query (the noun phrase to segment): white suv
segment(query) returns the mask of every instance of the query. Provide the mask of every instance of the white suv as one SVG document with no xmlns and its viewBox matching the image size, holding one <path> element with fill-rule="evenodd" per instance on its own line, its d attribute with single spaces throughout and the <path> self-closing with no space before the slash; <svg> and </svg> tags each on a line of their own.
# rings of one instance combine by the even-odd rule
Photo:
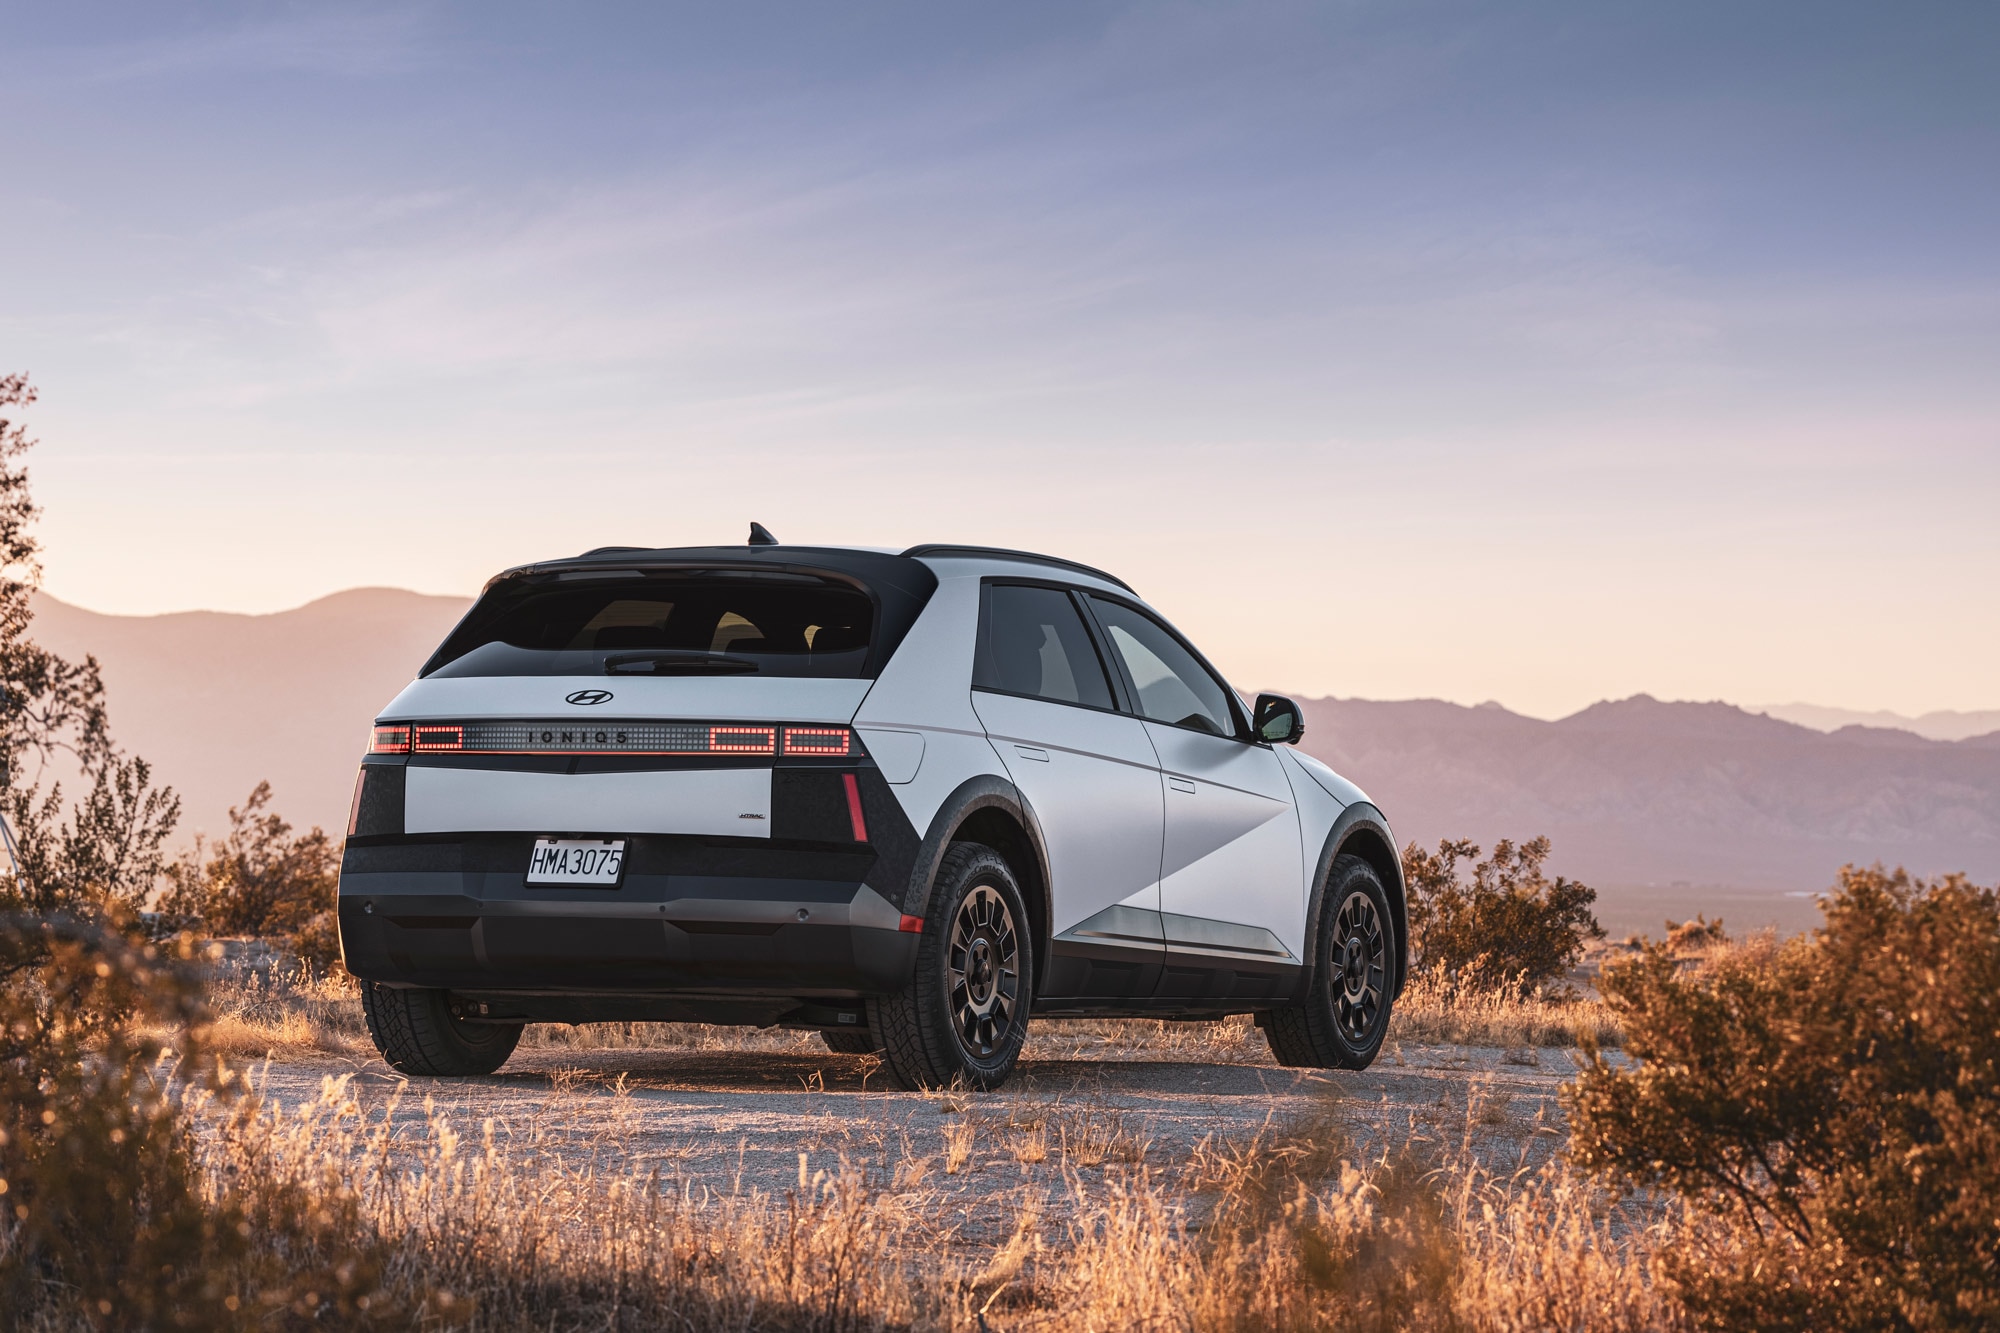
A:
<svg viewBox="0 0 2000 1333">
<path fill-rule="evenodd" d="M 1388 823 L 1358 788 L 1294 749 L 1303 721 L 1293 701 L 1266 694 L 1251 712 L 1185 639 L 1111 575 L 1057 558 L 941 544 L 891 551 L 778 545 L 756 526 L 745 548 L 605 549 L 503 572 L 377 722 L 356 788 L 338 894 L 344 961 L 362 984 L 371 1035 L 388 1062 L 408 1074 L 485 1074 L 506 1061 L 525 1022 L 688 1021 L 818 1029 L 835 1052 L 877 1052 L 905 1086 L 998 1085 L 1013 1068 L 1031 1015 L 1209 1018 L 1252 1012 L 1285 1065 L 1364 1068 L 1377 1052 L 1406 969 L 1403 879 Z"/>
</svg>

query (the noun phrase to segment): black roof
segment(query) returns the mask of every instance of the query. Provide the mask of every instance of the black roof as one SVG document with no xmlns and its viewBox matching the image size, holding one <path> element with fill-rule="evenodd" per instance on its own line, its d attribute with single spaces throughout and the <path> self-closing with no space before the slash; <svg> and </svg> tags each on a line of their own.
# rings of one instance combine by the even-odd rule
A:
<svg viewBox="0 0 2000 1333">
<path fill-rule="evenodd" d="M 602 567 L 699 568 L 751 567 L 776 570 L 792 563 L 805 570 L 845 573 L 870 581 L 896 578 L 896 571 L 917 563 L 916 556 L 985 557 L 1038 564 L 1080 573 L 1104 581 L 1137 595 L 1127 582 L 1105 571 L 1073 560 L 1014 549 L 943 543 L 913 545 L 897 554 L 843 547 L 794 546 L 781 544 L 683 548 L 599 547 L 572 558 L 539 562 L 507 571 L 501 577 L 542 570 Z M 924 596 L 936 585 L 930 577 Z M 916 578 L 923 583 L 928 569 Z"/>
</svg>

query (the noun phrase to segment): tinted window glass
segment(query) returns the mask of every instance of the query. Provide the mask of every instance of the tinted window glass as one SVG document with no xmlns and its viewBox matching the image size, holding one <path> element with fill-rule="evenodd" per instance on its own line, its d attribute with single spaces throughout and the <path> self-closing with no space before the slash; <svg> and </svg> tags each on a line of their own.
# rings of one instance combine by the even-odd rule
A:
<svg viewBox="0 0 2000 1333">
<path fill-rule="evenodd" d="M 644 578 L 561 584 L 507 584 L 488 594 L 440 649 L 435 676 L 757 674 L 787 676 L 853 677 L 862 674 L 875 612 L 870 598 L 850 588 L 808 582 L 786 583 L 745 578 L 702 580 Z"/>
<path fill-rule="evenodd" d="M 1110 690 L 1101 662 L 1069 595 L 1056 589 L 990 584 L 985 590 L 985 607 L 974 681 L 976 687 L 1101 708 L 1113 706 Z"/>
<path fill-rule="evenodd" d="M 1173 635 L 1152 619 L 1118 603 L 1092 598 L 1094 608 L 1138 692 L 1140 713 L 1150 719 L 1226 736 L 1235 735 L 1236 727 L 1227 691 Z"/>
</svg>

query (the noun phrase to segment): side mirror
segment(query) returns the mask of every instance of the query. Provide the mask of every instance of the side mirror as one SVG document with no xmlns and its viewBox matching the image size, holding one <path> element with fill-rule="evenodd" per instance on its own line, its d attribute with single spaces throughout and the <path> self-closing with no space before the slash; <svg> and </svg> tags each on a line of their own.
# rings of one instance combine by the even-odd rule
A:
<svg viewBox="0 0 2000 1333">
<path fill-rule="evenodd" d="M 1297 703 L 1287 697 L 1271 694 L 1261 694 L 1256 698 L 1252 726 L 1257 739 L 1273 744 L 1295 744 L 1302 738 L 1305 729 L 1302 710 Z"/>
</svg>

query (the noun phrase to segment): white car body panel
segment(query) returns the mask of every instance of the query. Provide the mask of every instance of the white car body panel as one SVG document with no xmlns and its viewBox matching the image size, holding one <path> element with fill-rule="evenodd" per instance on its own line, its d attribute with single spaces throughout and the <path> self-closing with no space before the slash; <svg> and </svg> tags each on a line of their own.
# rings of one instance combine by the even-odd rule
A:
<svg viewBox="0 0 2000 1333">
<path fill-rule="evenodd" d="M 412 834 L 494 832 L 621 834 L 652 833 L 745 837 L 769 837 L 773 772 L 767 768 L 568 774 L 416 767 L 409 769 L 405 809 L 405 830 Z"/>
<path fill-rule="evenodd" d="M 1303 881 L 1310 890 L 1327 835 L 1345 807 L 1298 761 L 1304 757 L 1297 751 L 1288 747 L 1278 752 L 1294 795 L 1301 832 L 1301 870 Z"/>
<path fill-rule="evenodd" d="M 1304 957 L 1304 931 L 1309 889 L 1300 870 L 1300 829 L 1292 791 L 1276 754 L 1267 747 L 1149 721 L 1143 724 L 1158 754 L 1166 782 L 1166 831 L 1161 886 L 1161 909 L 1168 914 L 1260 928 L 1276 935 L 1294 960 Z M 1167 933 L 1172 944 L 1176 933 L 1170 920 Z"/>
<path fill-rule="evenodd" d="M 927 832 L 952 794 L 968 780 L 982 776 L 1006 776 L 1006 770 L 983 730 L 965 731 L 938 728 L 925 731 L 925 761 L 911 782 L 891 788 L 919 836 Z"/>
<path fill-rule="evenodd" d="M 1298 768 L 1308 775 L 1341 806 L 1363 803 L 1372 803 L 1364 791 L 1316 758 L 1295 749 L 1287 752 Z"/>
<path fill-rule="evenodd" d="M 1041 825 L 1050 864 L 1053 929 L 1058 935 L 1106 908 L 1120 903 L 1157 911 L 1163 830 L 1163 800 L 1157 761 L 1142 721 L 1128 715 L 977 690 L 971 696 L 999 756 Z"/>
<path fill-rule="evenodd" d="M 920 770 L 926 750 L 926 738 L 924 732 L 864 727 L 856 727 L 856 732 L 866 750 L 891 786 L 912 783 Z"/>
<path fill-rule="evenodd" d="M 894 784 L 894 793 L 919 836 L 927 831 L 943 802 L 968 779 L 987 774 L 1005 774 L 966 695 L 964 683 L 970 680 L 979 606 L 979 579 L 941 576 L 938 588 L 854 714 L 854 723 L 865 739 L 871 730 L 896 731 L 921 738 L 921 762 L 905 781 Z"/>
</svg>

